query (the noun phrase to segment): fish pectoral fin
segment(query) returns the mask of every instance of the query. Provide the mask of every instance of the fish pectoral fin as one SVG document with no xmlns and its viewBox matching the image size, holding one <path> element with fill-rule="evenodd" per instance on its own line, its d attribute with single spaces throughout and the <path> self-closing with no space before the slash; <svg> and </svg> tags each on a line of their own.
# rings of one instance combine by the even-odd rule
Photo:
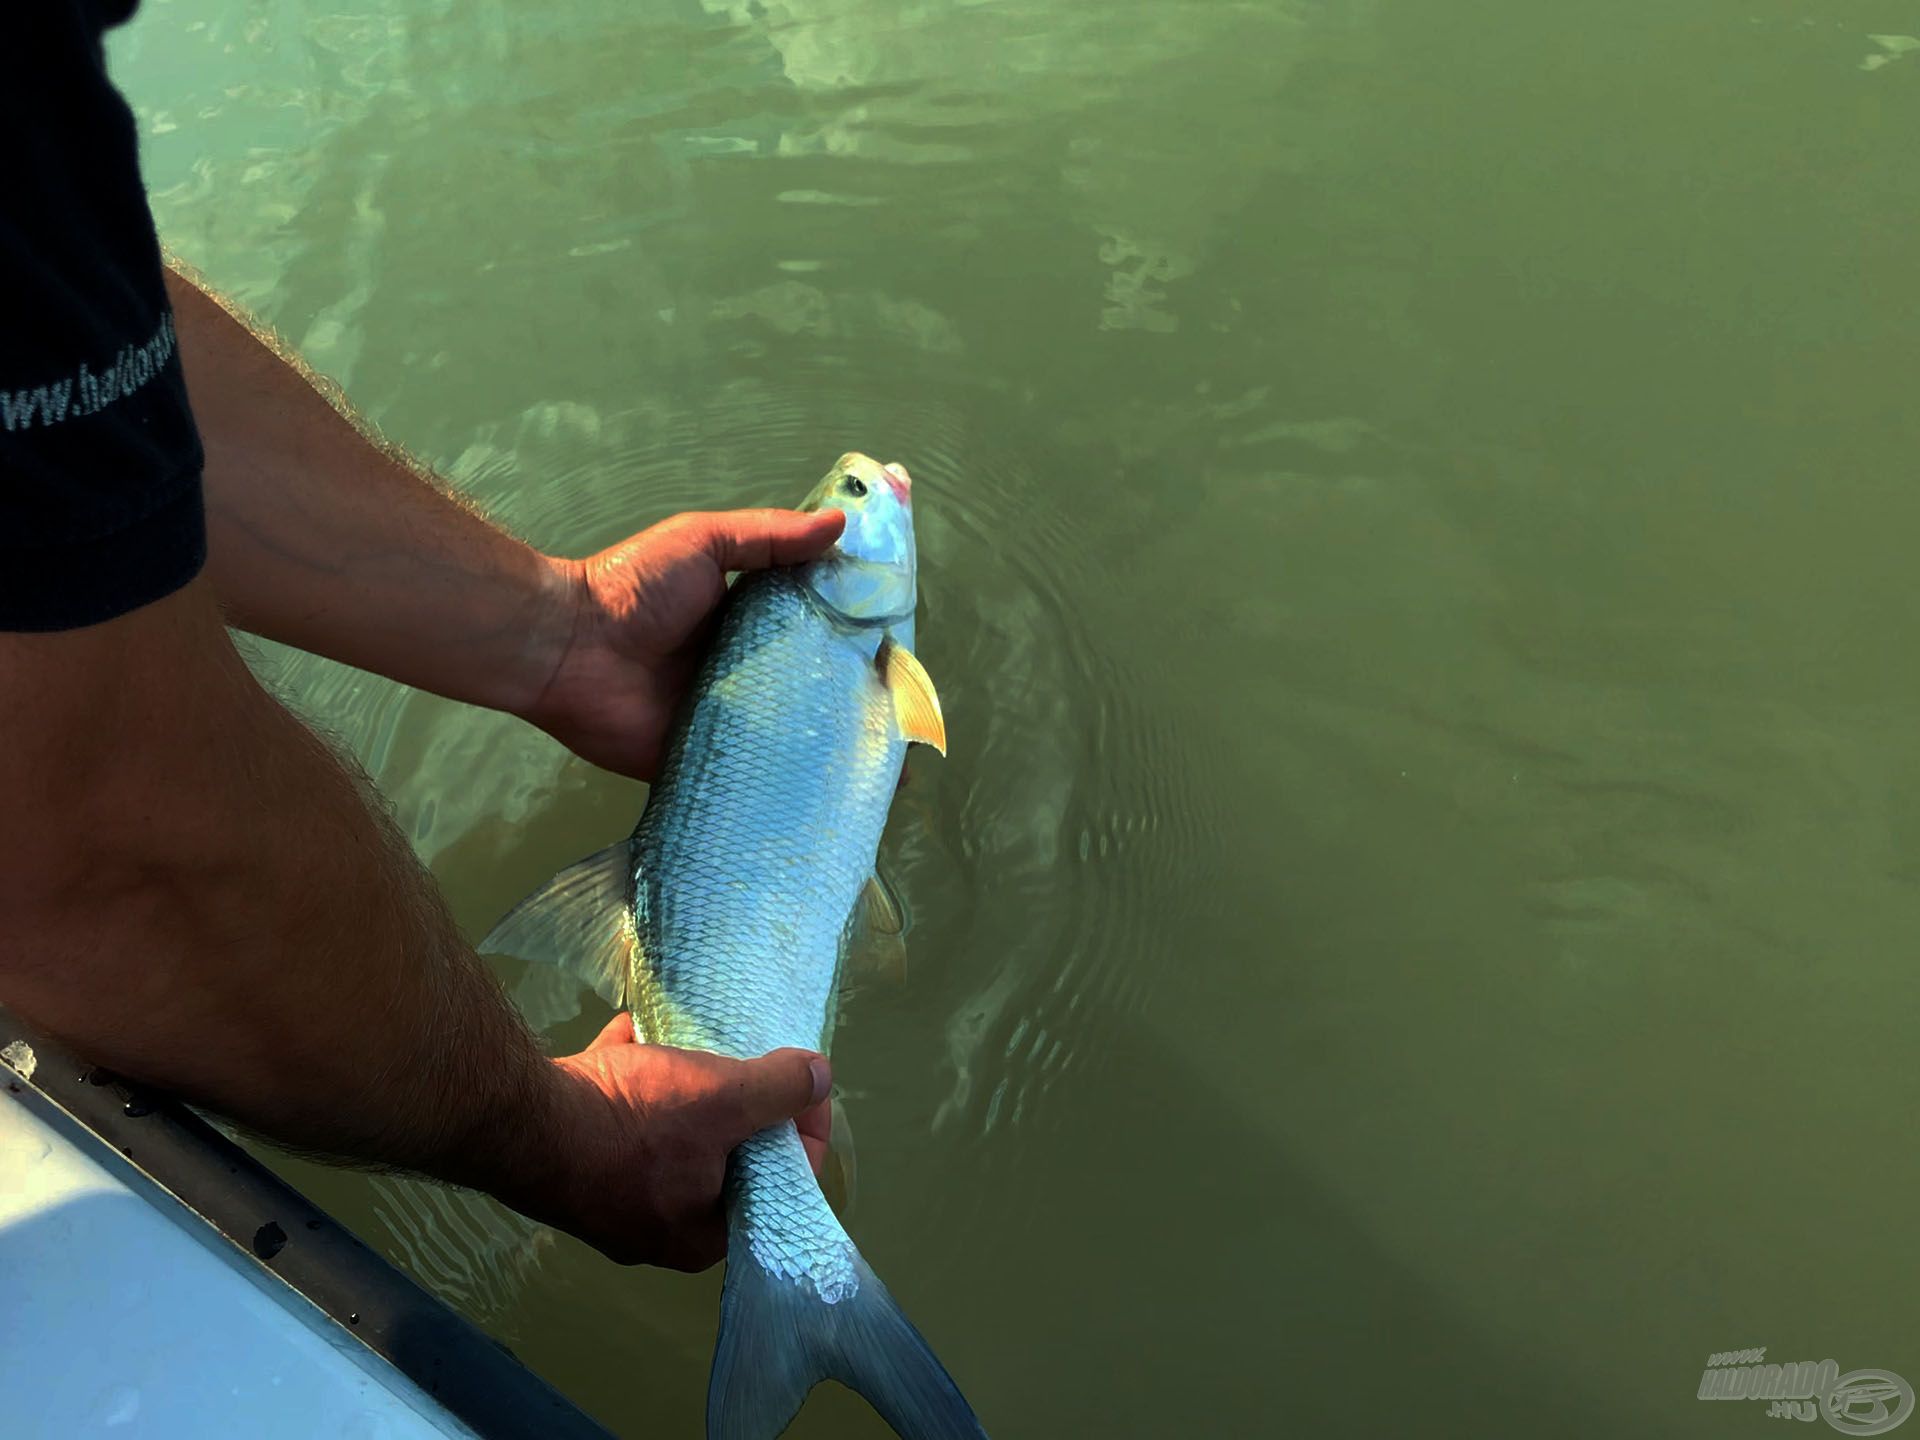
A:
<svg viewBox="0 0 1920 1440">
<path fill-rule="evenodd" d="M 475 948 L 484 953 L 504 954 L 569 973 L 616 1008 L 627 1008 L 629 982 L 636 945 L 631 919 L 630 900 L 634 878 L 631 842 L 624 839 L 562 870 L 509 911 Z"/>
<path fill-rule="evenodd" d="M 925 669 L 910 651 L 889 638 L 883 644 L 877 658 L 880 674 L 892 697 L 896 716 L 902 735 L 910 742 L 930 745 L 944 756 L 946 752 L 946 731 L 937 692 Z"/>
<path fill-rule="evenodd" d="M 905 914 L 899 899 L 885 879 L 876 871 L 867 879 L 855 908 L 844 964 L 845 972 L 855 980 L 876 977 L 896 984 L 906 978 Z"/>
</svg>

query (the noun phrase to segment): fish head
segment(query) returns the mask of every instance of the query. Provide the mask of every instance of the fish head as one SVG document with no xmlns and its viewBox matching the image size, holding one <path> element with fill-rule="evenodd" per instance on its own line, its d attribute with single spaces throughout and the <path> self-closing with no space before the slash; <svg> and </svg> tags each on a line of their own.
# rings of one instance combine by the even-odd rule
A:
<svg viewBox="0 0 1920 1440">
<path fill-rule="evenodd" d="M 917 599 L 917 559 L 911 509 L 911 477 L 899 463 L 883 465 L 858 452 L 845 454 L 802 504 L 804 510 L 837 509 L 846 516 L 845 529 L 827 554 L 801 568 L 804 581 L 823 604 L 847 620 L 868 626 L 910 624 Z"/>
</svg>

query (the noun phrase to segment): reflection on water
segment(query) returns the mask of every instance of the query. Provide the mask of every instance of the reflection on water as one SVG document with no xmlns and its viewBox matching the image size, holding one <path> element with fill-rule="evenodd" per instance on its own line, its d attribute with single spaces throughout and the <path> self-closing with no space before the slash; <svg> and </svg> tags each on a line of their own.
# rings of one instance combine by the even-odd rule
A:
<svg viewBox="0 0 1920 1440">
<path fill-rule="evenodd" d="M 952 758 L 915 757 L 883 853 L 913 916 L 907 981 L 854 994 L 835 1051 L 860 1157 L 859 1241 L 1000 1434 L 1733 1435 L 1754 1418 L 1692 1397 L 1702 1355 L 1752 1344 L 1914 1370 L 1896 1287 L 1865 1280 L 1900 1264 L 1913 1165 L 1885 1128 L 1920 1098 L 1905 1036 L 1920 859 L 1911 610 L 1917 181 L 1902 163 L 1919 115 L 1908 20 L 1732 5 L 1428 6 L 1405 0 L 740 0 L 149 0 L 115 56 L 142 117 L 156 208 L 170 243 L 289 336 L 390 432 L 537 544 L 581 554 L 677 509 L 792 500 L 846 447 L 905 460 L 922 498 L 923 656 L 946 701 Z M 717 1296 L 715 1278 L 620 1271 L 481 1200 L 290 1165 L 304 1185 L 617 1429 L 697 1434 Z M 262 671 L 366 761 L 473 934 L 549 872 L 629 830 L 643 796 L 514 723 L 261 645 Z M 878 1434 L 860 1402 L 823 1392 L 795 1434 Z M 593 1033 L 592 1005 L 556 1025 L 556 1046 Z"/>
<path fill-rule="evenodd" d="M 422 1283 L 474 1320 L 494 1324 L 508 1317 L 519 1298 L 525 1278 L 537 1269 L 555 1234 L 482 1196 L 397 1178 L 370 1177 L 371 1207 L 389 1251 Z"/>
</svg>

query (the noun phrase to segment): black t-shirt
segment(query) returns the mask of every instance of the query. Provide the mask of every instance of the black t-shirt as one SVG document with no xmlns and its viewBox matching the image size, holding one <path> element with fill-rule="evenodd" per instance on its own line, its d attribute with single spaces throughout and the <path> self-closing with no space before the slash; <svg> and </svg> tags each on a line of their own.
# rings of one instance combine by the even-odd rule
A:
<svg viewBox="0 0 1920 1440">
<path fill-rule="evenodd" d="M 202 452 L 187 398 L 163 284 L 160 251 L 140 178 L 134 117 L 105 74 L 101 33 L 129 17 L 139 0 L 31 0 L 8 8 L 0 38 L 0 127 L 6 164 L 0 168 L 0 630 L 59 630 L 104 621 L 174 592 L 194 577 L 205 562 L 205 533 L 200 483 Z"/>
</svg>

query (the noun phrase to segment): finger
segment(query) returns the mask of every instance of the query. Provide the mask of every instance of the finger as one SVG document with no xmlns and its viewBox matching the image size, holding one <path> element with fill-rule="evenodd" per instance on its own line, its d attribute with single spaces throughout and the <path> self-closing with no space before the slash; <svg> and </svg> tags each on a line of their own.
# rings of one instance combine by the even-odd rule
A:
<svg viewBox="0 0 1920 1440">
<path fill-rule="evenodd" d="M 824 553 L 840 535 L 846 517 L 837 510 L 806 512 L 777 509 L 750 509 L 706 515 L 703 542 L 706 551 L 720 570 L 739 571 L 802 563 Z"/>
<path fill-rule="evenodd" d="M 594 1050 L 613 1045 L 638 1044 L 630 1012 L 623 1012 L 611 1018 L 586 1049 Z"/>
<path fill-rule="evenodd" d="M 830 1146 L 833 1105 L 830 1100 L 818 1104 L 800 1114 L 795 1121 L 803 1146 L 816 1179 L 820 1178 Z"/>
<path fill-rule="evenodd" d="M 823 1142 L 829 1142 L 831 1138 L 833 1105 L 831 1101 L 824 1101 L 796 1116 L 796 1125 L 803 1138 L 813 1137 Z"/>
<path fill-rule="evenodd" d="M 723 1093 L 716 1122 L 729 1148 L 755 1133 L 794 1118 L 825 1100 L 831 1088 L 831 1071 L 825 1057 L 804 1050 L 788 1048 L 774 1051 L 759 1058 L 734 1062 L 732 1082 Z"/>
</svg>

